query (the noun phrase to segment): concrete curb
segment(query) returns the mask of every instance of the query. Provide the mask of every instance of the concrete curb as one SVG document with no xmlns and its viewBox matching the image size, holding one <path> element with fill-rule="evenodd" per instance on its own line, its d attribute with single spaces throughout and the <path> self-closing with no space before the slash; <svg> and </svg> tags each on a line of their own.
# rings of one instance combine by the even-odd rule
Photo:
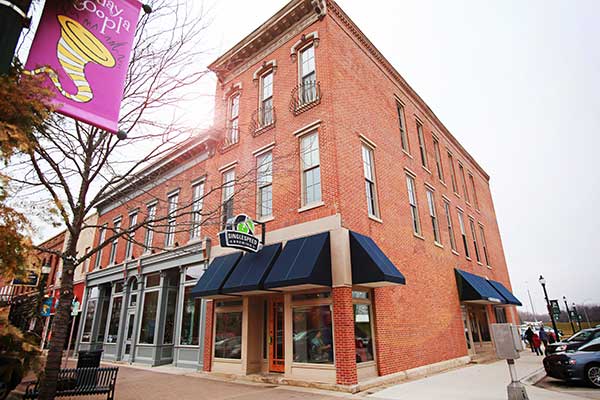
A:
<svg viewBox="0 0 600 400">
<path fill-rule="evenodd" d="M 546 375 L 544 368 L 540 368 L 532 373 L 525 377 L 520 380 L 523 384 L 530 385 L 534 385 L 543 379 Z"/>
</svg>

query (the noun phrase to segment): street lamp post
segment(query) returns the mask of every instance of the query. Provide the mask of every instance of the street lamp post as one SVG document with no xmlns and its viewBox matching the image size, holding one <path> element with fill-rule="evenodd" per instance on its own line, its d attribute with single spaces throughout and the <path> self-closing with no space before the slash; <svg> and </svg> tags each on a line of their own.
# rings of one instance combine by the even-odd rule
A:
<svg viewBox="0 0 600 400">
<path fill-rule="evenodd" d="M 539 282 L 542 286 L 544 293 L 545 298 L 547 305 L 548 312 L 550 316 L 554 332 L 555 332 L 557 342 L 558 341 L 560 341 L 560 338 L 558 330 L 550 304 L 546 288 L 546 282 L 543 276 L 541 275 L 540 274 L 539 281 Z"/>
<path fill-rule="evenodd" d="M 575 327 L 573 323 L 568 305 L 566 298 L 566 296 L 563 296 L 563 298 L 565 305 L 569 321 L 571 325 L 573 333 L 575 333 Z"/>
</svg>

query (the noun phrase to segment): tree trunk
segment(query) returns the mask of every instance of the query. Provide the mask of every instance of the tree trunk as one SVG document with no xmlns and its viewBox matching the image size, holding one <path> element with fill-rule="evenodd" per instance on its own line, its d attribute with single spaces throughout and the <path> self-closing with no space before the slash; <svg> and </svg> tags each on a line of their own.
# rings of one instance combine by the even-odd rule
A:
<svg viewBox="0 0 600 400">
<path fill-rule="evenodd" d="M 57 387 L 58 374 L 61 367 L 63 351 L 67 337 L 69 328 L 69 321 L 73 296 L 73 272 L 74 270 L 73 257 L 63 257 L 63 271 L 61 279 L 59 302 L 58 308 L 55 312 L 54 320 L 52 324 L 50 344 L 45 367 L 41 379 L 39 400 L 54 400 Z M 76 246 L 76 241 L 69 240 L 68 245 L 69 249 Z M 75 254 L 75 251 L 68 251 L 64 254 Z"/>
</svg>

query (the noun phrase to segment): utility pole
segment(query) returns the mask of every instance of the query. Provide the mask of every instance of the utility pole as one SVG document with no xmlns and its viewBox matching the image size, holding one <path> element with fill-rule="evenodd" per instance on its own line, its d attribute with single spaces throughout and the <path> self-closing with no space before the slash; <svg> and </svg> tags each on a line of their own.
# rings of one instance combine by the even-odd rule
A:
<svg viewBox="0 0 600 400">
<path fill-rule="evenodd" d="M 30 6 L 31 0 L 0 0 L 0 76 L 7 73 L 13 60 L 16 48 L 22 29 L 29 26 L 30 20 L 27 16 Z"/>
<path fill-rule="evenodd" d="M 572 328 L 573 333 L 575 333 L 575 327 L 573 323 L 568 305 L 566 298 L 566 296 L 563 296 L 563 299 L 565 304 L 568 317 L 570 323 Z"/>
</svg>

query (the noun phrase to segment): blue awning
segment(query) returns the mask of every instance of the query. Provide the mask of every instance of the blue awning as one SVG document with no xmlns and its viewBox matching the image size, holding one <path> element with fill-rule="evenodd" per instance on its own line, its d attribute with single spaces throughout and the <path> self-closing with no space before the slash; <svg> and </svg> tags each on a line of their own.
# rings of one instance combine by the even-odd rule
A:
<svg viewBox="0 0 600 400">
<path fill-rule="evenodd" d="M 522 306 L 522 303 L 500 282 L 492 280 L 490 280 L 487 282 L 495 288 L 505 299 L 508 304 Z"/>
<path fill-rule="evenodd" d="M 264 283 L 264 289 L 305 289 L 323 286 L 331 287 L 331 265 L 329 231 L 322 233 L 302 238 L 291 240 L 287 242 L 268 275 Z"/>
<path fill-rule="evenodd" d="M 263 289 L 263 282 L 281 251 L 282 245 L 278 243 L 263 247 L 258 253 L 246 253 L 239 262 L 223 286 L 221 293 L 226 294 L 232 294 L 242 292 L 246 292 L 257 291 Z"/>
<path fill-rule="evenodd" d="M 352 283 L 373 287 L 384 286 L 394 284 L 405 284 L 405 277 L 370 237 L 350 231 L 350 242 L 352 273 Z"/>
<path fill-rule="evenodd" d="M 200 278 L 196 285 L 191 291 L 192 297 L 205 297 L 219 295 L 222 287 L 234 268 L 238 263 L 242 256 L 242 252 L 236 252 L 228 255 L 217 257 L 212 261 L 208 268 Z"/>
<path fill-rule="evenodd" d="M 459 269 L 455 269 L 455 273 L 459 292 L 459 297 L 461 301 L 488 304 L 506 304 L 507 302 L 493 286 L 489 284 L 485 278 L 479 276 Z"/>
</svg>

